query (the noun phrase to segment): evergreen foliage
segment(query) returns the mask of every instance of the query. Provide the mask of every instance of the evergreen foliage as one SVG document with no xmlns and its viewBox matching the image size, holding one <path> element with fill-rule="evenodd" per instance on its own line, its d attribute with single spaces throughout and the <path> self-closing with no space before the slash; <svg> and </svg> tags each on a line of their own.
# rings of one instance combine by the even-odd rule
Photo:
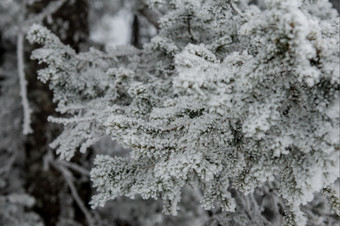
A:
<svg viewBox="0 0 340 226">
<path fill-rule="evenodd" d="M 165 213 L 176 215 L 183 190 L 188 185 L 202 192 L 201 205 L 208 211 L 219 205 L 223 211 L 240 211 L 242 204 L 239 197 L 256 195 L 256 188 L 268 189 L 268 183 L 276 184 L 278 199 L 284 199 L 286 225 L 305 225 L 307 221 L 300 207 L 312 201 L 315 193 L 323 191 L 339 214 L 339 201 L 330 188 L 339 177 L 339 84 L 339 16 L 327 1 L 264 0 L 255 5 L 246 0 L 207 0 L 203 1 L 189 0 L 149 0 L 147 4 L 167 13 L 160 19 L 158 35 L 140 49 L 129 47 L 119 47 L 105 51 L 91 49 L 87 52 L 77 53 L 48 30 L 40 25 L 33 25 L 28 35 L 29 41 L 43 46 L 33 52 L 32 58 L 48 66 L 37 73 L 40 80 L 48 83 L 53 91 L 57 109 L 64 117 L 50 117 L 50 121 L 64 124 L 64 132 L 51 144 L 63 159 L 70 160 L 78 148 L 81 152 L 108 135 L 129 150 L 129 155 L 123 157 L 103 155 L 97 155 L 91 174 L 91 178 L 98 192 L 91 201 L 92 207 L 103 206 L 109 200 L 122 196 L 163 199 Z M 256 225 L 265 225 L 266 220 L 259 217 Z"/>
</svg>

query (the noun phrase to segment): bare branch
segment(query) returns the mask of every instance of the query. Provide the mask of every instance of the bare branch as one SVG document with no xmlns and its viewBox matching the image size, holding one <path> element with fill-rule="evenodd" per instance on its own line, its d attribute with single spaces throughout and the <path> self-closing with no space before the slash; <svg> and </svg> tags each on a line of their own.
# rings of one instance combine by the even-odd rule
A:
<svg viewBox="0 0 340 226">
<path fill-rule="evenodd" d="M 59 1 L 54 1 L 50 3 L 47 7 L 43 8 L 45 9 L 37 15 L 33 17 L 28 19 L 21 27 L 21 32 L 25 32 L 26 33 L 30 27 L 31 26 L 35 23 L 42 23 L 43 20 L 48 16 L 53 14 L 59 10 L 64 4 L 67 0 L 57 0 Z"/>
<path fill-rule="evenodd" d="M 61 160 L 59 160 L 58 163 L 60 163 L 62 165 L 66 166 L 66 167 L 71 169 L 77 172 L 86 176 L 89 176 L 89 171 L 86 169 L 74 163 Z"/>
<path fill-rule="evenodd" d="M 158 22 L 160 17 L 161 17 L 160 13 L 154 10 L 149 9 L 149 8 L 146 7 L 138 11 L 140 14 L 141 15 L 149 22 L 158 30 L 160 29 L 159 22 Z"/>
<path fill-rule="evenodd" d="M 72 195 L 77 204 L 85 216 L 89 226 L 95 226 L 95 221 L 92 216 L 91 214 L 86 207 L 83 202 L 79 195 L 77 190 L 71 178 L 72 178 L 72 173 L 66 168 L 62 165 L 54 161 L 51 161 L 51 163 L 63 176 L 70 189 Z"/>
</svg>

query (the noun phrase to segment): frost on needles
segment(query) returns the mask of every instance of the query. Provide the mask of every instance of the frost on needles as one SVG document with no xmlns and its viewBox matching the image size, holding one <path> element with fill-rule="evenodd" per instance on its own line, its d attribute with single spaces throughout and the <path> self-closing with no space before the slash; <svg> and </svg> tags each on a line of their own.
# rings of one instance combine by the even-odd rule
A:
<svg viewBox="0 0 340 226">
<path fill-rule="evenodd" d="M 64 159 L 70 160 L 78 147 L 81 152 L 107 135 L 130 150 L 128 157 L 97 156 L 90 177 L 98 191 L 91 202 L 93 207 L 102 206 L 109 200 L 121 196 L 150 198 L 160 198 L 164 200 L 164 212 L 176 215 L 183 187 L 188 184 L 202 191 L 201 205 L 207 210 L 219 205 L 226 211 L 234 211 L 237 206 L 230 189 L 249 194 L 269 181 L 277 181 L 279 193 L 291 211 L 285 215 L 287 224 L 305 225 L 306 221 L 299 207 L 313 199 L 314 192 L 328 191 L 339 175 L 339 26 L 339 17 L 327 1 L 263 0 L 256 6 L 244 1 L 149 0 L 150 7 L 160 7 L 166 14 L 159 20 L 160 28 L 157 36 L 140 50 L 129 47 L 118 47 L 105 52 L 93 49 L 88 52 L 78 54 L 44 27 L 34 25 L 28 35 L 29 40 L 42 46 L 33 53 L 32 58 L 49 65 L 40 71 L 38 76 L 42 82 L 48 82 L 54 93 L 54 100 L 58 105 L 57 111 L 65 114 L 65 118 L 50 118 L 51 121 L 64 124 L 64 132 L 51 144 Z M 330 203 L 339 212 L 339 200 L 333 195 Z"/>
</svg>

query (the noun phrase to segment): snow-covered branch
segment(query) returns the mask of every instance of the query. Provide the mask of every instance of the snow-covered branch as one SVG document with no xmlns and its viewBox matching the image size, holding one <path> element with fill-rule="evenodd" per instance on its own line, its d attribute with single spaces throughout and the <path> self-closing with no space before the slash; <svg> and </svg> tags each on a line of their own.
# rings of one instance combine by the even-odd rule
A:
<svg viewBox="0 0 340 226">
<path fill-rule="evenodd" d="M 22 99 L 23 113 L 24 118 L 23 121 L 23 134 L 27 135 L 28 134 L 33 132 L 32 128 L 31 127 L 31 115 L 32 111 L 29 106 L 29 102 L 27 94 L 27 81 L 25 77 L 25 73 L 24 52 L 24 35 L 23 33 L 19 33 L 17 39 L 17 57 L 18 71 L 20 86 L 20 94 Z"/>
</svg>

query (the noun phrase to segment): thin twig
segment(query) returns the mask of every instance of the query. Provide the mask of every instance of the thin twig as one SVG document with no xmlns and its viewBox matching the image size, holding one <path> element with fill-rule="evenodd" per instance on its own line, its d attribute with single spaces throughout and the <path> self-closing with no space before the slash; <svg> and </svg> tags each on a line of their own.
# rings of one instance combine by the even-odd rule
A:
<svg viewBox="0 0 340 226">
<path fill-rule="evenodd" d="M 158 32 L 160 30 L 159 19 L 161 17 L 160 13 L 154 10 L 150 10 L 150 9 L 146 7 L 138 11 L 145 19 L 155 27 Z"/>
<path fill-rule="evenodd" d="M 194 37 L 192 33 L 191 26 L 191 17 L 189 17 L 191 16 L 187 17 L 187 27 L 188 33 L 192 42 L 193 42 L 193 44 L 197 43 L 197 42 Z"/>
<path fill-rule="evenodd" d="M 12 165 L 13 165 L 15 161 L 17 156 L 16 152 L 13 154 L 12 154 L 11 158 L 8 160 L 6 165 L 0 168 L 0 174 L 5 173 L 3 172 L 7 172 L 10 173 L 11 171 Z"/>
<path fill-rule="evenodd" d="M 229 2 L 229 4 L 232 10 L 238 15 L 242 17 L 243 17 L 243 13 L 231 2 Z"/>
<path fill-rule="evenodd" d="M 89 225 L 90 226 L 95 226 L 95 221 L 92 216 L 91 214 L 85 206 L 79 195 L 75 186 L 72 180 L 71 181 L 72 176 L 71 172 L 66 168 L 62 165 L 57 163 L 57 162 L 52 161 L 51 164 L 59 171 L 60 171 L 69 187 L 71 192 L 72 196 L 83 213 L 84 214 Z"/>
<path fill-rule="evenodd" d="M 67 0 L 57 0 L 59 1 L 54 1 L 50 3 L 47 7 L 43 8 L 45 9 L 37 15 L 31 18 L 30 18 L 26 21 L 25 21 L 21 27 L 21 31 L 27 32 L 30 27 L 35 23 L 42 23 L 42 22 L 46 17 L 51 15 L 58 11 L 64 4 Z"/>
<path fill-rule="evenodd" d="M 60 160 L 58 162 L 63 165 L 77 172 L 86 176 L 90 176 L 88 175 L 90 174 L 88 170 L 74 163 Z"/>
</svg>

